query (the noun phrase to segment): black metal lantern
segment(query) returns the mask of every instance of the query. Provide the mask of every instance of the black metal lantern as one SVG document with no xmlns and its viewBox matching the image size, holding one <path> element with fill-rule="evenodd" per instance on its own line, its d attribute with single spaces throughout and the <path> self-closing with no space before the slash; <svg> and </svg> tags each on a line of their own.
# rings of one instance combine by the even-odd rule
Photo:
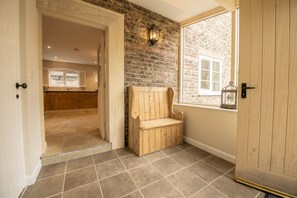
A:
<svg viewBox="0 0 297 198">
<path fill-rule="evenodd" d="M 158 42 L 160 34 L 160 29 L 158 29 L 155 25 L 154 23 L 149 30 L 149 39 L 152 45 L 154 45 Z"/>
<path fill-rule="evenodd" d="M 234 82 L 230 81 L 228 86 L 224 87 L 221 91 L 221 106 L 219 107 L 223 108 L 232 109 L 236 109 L 237 107 L 237 87 L 233 85 L 233 83 Z"/>
</svg>

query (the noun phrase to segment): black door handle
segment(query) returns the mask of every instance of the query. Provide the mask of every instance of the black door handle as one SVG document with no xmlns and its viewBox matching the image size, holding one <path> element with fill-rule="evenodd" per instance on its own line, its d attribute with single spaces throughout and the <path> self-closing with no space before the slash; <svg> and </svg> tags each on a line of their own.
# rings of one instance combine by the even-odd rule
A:
<svg viewBox="0 0 297 198">
<path fill-rule="evenodd" d="M 25 83 L 21 83 L 23 84 L 16 83 L 16 85 L 15 85 L 18 90 L 20 86 L 21 87 L 24 89 L 28 88 L 27 87 L 27 84 Z"/>
<path fill-rule="evenodd" d="M 242 83 L 241 86 L 241 98 L 246 98 L 247 93 L 246 90 L 249 89 L 255 89 L 255 87 L 249 87 L 248 88 L 247 83 Z"/>
</svg>

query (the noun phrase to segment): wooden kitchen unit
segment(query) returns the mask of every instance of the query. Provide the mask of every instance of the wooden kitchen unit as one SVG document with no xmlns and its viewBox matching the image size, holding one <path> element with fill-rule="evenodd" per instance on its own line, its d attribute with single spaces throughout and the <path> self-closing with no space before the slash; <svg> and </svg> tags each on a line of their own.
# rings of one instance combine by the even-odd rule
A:
<svg viewBox="0 0 297 198">
<path fill-rule="evenodd" d="M 93 108 L 97 108 L 98 106 L 98 92 L 96 91 L 45 91 L 44 94 L 44 107 L 45 111 L 56 110 L 61 110 L 78 109 Z"/>
</svg>

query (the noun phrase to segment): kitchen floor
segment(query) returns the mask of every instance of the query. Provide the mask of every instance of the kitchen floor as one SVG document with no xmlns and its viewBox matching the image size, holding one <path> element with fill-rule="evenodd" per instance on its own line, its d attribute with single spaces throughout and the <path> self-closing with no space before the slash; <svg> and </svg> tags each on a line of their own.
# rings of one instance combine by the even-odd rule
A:
<svg viewBox="0 0 297 198">
<path fill-rule="evenodd" d="M 59 154 L 64 153 L 75 151 L 82 149 L 86 149 L 106 143 L 106 142 L 102 140 L 100 133 L 98 129 L 98 109 L 79 109 L 77 110 L 71 110 L 51 111 L 47 112 L 45 116 L 45 131 L 47 146 L 48 146 L 45 154 L 43 154 L 43 157 L 59 155 Z"/>
<path fill-rule="evenodd" d="M 153 198 L 162 197 L 171 197 L 220 198 L 232 197 L 261 198 L 265 196 L 265 193 L 238 183 L 234 181 L 234 165 L 207 152 L 186 143 L 141 157 L 139 157 L 133 154 L 128 148 L 120 149 L 46 166 L 42 167 L 36 182 L 34 185 L 28 187 L 24 193 L 23 198 L 35 198 L 50 197 L 54 198 L 69 197 L 89 198 L 102 197 L 108 198 L 117 197 L 149 197 Z"/>
</svg>

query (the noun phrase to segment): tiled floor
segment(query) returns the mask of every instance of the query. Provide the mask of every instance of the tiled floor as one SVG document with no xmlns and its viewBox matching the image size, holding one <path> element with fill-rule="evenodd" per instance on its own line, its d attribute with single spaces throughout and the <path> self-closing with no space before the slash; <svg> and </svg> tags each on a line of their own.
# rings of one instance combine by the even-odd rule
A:
<svg viewBox="0 0 297 198">
<path fill-rule="evenodd" d="M 166 197 L 191 197 L 200 198 L 204 197 L 209 198 L 243 197 L 245 198 L 264 197 L 265 194 L 252 188 L 239 184 L 234 181 L 234 165 L 202 150 L 185 143 L 185 144 L 170 148 L 141 157 L 136 156 L 127 148 L 94 155 L 42 167 L 41 171 L 35 184 L 27 188 L 22 198 L 33 198 L 52 197 L 56 198 L 65 197 L 91 198 L 100 197 L 110 198 L 115 197 L 147 197 L 151 198 Z"/>
<path fill-rule="evenodd" d="M 46 152 L 42 157 L 59 155 L 60 154 L 93 147 L 99 145 L 107 143 L 102 140 L 100 133 L 98 129 L 98 109 L 77 109 L 79 110 L 53 111 L 48 112 L 45 116 L 45 131 L 46 139 L 48 147 Z"/>
</svg>

